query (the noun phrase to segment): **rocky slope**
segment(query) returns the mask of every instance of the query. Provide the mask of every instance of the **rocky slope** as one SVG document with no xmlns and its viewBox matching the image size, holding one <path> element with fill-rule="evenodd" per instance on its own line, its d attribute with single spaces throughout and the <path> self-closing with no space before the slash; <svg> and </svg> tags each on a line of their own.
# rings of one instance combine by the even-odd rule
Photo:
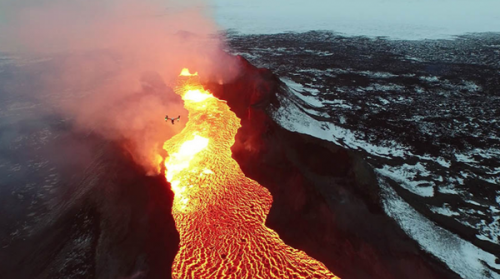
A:
<svg viewBox="0 0 500 279">
<path fill-rule="evenodd" d="M 413 238 L 427 251 L 433 254 L 465 278 L 500 278 L 500 241 L 500 181 L 499 105 L 500 38 L 499 34 L 474 34 L 446 40 L 425 40 L 417 41 L 389 40 L 385 38 L 348 37 L 330 32 L 308 32 L 265 35 L 231 35 L 228 42 L 233 52 L 241 54 L 254 64 L 271 69 L 291 89 L 278 96 L 280 106 L 271 110 L 270 115 L 282 127 L 329 141 L 353 151 L 359 152 L 374 169 L 380 184 L 384 210 Z"/>
<path fill-rule="evenodd" d="M 42 95 L 32 93 L 41 91 L 40 70 L 53 71 L 50 62 L 43 61 L 16 63 L 10 60 L 0 65 L 0 160 L 0 277 L 18 279 L 136 278 L 169 278 L 171 274 L 170 268 L 178 248 L 179 238 L 171 214 L 173 195 L 163 175 L 148 177 L 143 169 L 134 163 L 132 159 L 122 148 L 122 142 L 106 140 L 91 131 L 76 128 L 71 118 L 57 114 L 43 103 Z"/>
<path fill-rule="evenodd" d="M 286 243 L 305 252 L 326 264 L 328 268 L 343 278 L 460 278 L 420 248 L 418 244 L 404 233 L 395 222 L 385 214 L 381 204 L 379 186 L 372 168 L 356 152 L 350 151 L 333 143 L 302 134 L 291 132 L 278 125 L 269 115 L 271 108 L 279 105 L 278 96 L 286 91 L 287 87 L 274 75 L 268 70 L 256 68 L 239 56 L 243 70 L 238 79 L 224 85 L 212 84 L 208 85 L 215 95 L 227 101 L 232 110 L 241 118 L 242 127 L 238 132 L 233 150 L 233 155 L 246 175 L 270 190 L 273 196 L 274 202 L 266 224 L 277 232 Z"/>
</svg>

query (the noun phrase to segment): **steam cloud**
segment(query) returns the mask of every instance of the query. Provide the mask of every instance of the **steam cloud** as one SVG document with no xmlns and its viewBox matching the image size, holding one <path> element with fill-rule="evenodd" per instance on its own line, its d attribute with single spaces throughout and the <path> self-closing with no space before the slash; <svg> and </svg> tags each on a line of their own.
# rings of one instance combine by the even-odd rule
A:
<svg viewBox="0 0 500 279">
<path fill-rule="evenodd" d="M 43 73 L 44 90 L 52 94 L 42 97 L 62 113 L 74 119 L 80 128 L 93 130 L 109 139 L 121 141 L 134 159 L 150 173 L 158 173 L 158 151 L 164 141 L 177 132 L 182 126 L 168 124 L 163 121 L 164 114 L 187 116 L 178 97 L 172 94 L 167 85 L 172 84 L 182 68 L 187 67 L 206 77 L 228 80 L 236 71 L 222 71 L 221 67 L 235 69 L 222 53 L 223 43 L 216 35 L 218 26 L 210 18 L 206 3 L 198 1 L 187 6 L 180 1 L 132 0 L 77 0 L 73 1 L 57 0 L 27 1 L 0 0 L 0 49 L 25 55 L 61 56 L 63 63 L 53 72 Z"/>
</svg>

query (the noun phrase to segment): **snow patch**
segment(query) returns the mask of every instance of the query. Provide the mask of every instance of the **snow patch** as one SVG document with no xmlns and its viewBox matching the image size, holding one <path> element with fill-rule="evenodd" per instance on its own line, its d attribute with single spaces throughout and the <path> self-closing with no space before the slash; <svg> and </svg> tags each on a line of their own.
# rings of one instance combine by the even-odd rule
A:
<svg viewBox="0 0 500 279">
<path fill-rule="evenodd" d="M 458 162 L 469 163 L 477 163 L 477 161 L 472 158 L 471 157 L 470 155 L 460 154 L 455 154 L 455 158 L 456 158 Z"/>
<path fill-rule="evenodd" d="M 499 244 L 500 242 L 500 216 L 497 215 L 493 217 L 491 222 L 487 224 L 485 220 L 481 220 L 481 221 L 478 225 L 479 230 L 480 234 L 476 235 L 477 238 L 494 243 L 495 244 Z"/>
<path fill-rule="evenodd" d="M 333 107 L 332 106 L 340 108 L 348 109 L 352 109 L 352 106 L 348 104 L 347 105 L 345 100 L 337 99 L 335 100 L 327 100 L 323 101 L 324 106 L 325 105 L 329 105 L 329 107 Z"/>
<path fill-rule="evenodd" d="M 413 155 L 409 149 L 393 141 L 389 141 L 385 142 L 386 146 L 380 146 L 371 144 L 357 138 L 355 133 L 347 129 L 332 124 L 334 123 L 318 121 L 308 116 L 305 116 L 297 106 L 297 105 L 282 96 L 278 96 L 279 100 L 282 105 L 278 110 L 273 113 L 274 120 L 280 125 L 286 129 L 292 131 L 310 135 L 315 137 L 333 142 L 338 145 L 354 150 L 362 151 L 382 157 L 388 158 L 395 157 L 399 157 L 404 158 L 408 156 Z"/>
<path fill-rule="evenodd" d="M 404 90 L 405 88 L 404 86 L 393 84 L 370 84 L 370 85 L 364 88 L 364 90 L 369 91 L 395 91 L 400 92 Z"/>
<path fill-rule="evenodd" d="M 414 165 L 409 165 L 405 163 L 401 166 L 389 166 L 387 165 L 382 168 L 376 169 L 376 172 L 392 179 L 395 181 L 400 183 L 402 187 L 410 191 L 415 194 L 419 195 L 423 197 L 430 197 L 434 196 L 434 183 L 430 181 L 424 180 L 418 180 L 418 176 L 427 177 L 431 175 L 422 164 L 418 163 Z"/>
<path fill-rule="evenodd" d="M 495 262 L 496 258 L 495 256 L 477 247 L 446 230 L 437 226 L 431 221 L 420 214 L 401 198 L 397 195 L 395 191 L 380 178 L 380 182 L 383 198 L 384 208 L 388 215 L 396 220 L 407 234 L 417 241 L 423 249 L 428 251 L 440 259 L 461 276 L 470 279 L 500 279 L 500 274 L 491 272 L 487 266 L 500 270 L 500 264 Z"/>
<path fill-rule="evenodd" d="M 460 214 L 460 213 L 453 211 L 452 211 L 450 205 L 445 203 L 442 207 L 430 207 L 430 210 L 434 213 L 450 217 L 453 216 L 459 216 Z"/>
<path fill-rule="evenodd" d="M 436 159 L 436 162 L 440 164 L 442 166 L 446 168 L 449 168 L 451 166 L 451 162 L 448 161 L 441 157 L 440 157 Z"/>
<path fill-rule="evenodd" d="M 368 77 L 377 78 L 388 78 L 397 77 L 399 76 L 388 72 L 382 72 L 364 71 L 360 71 L 359 73 L 364 75 Z"/>
<path fill-rule="evenodd" d="M 478 206 L 481 206 L 481 204 L 475 201 L 471 200 L 465 200 L 465 202 Z"/>
<path fill-rule="evenodd" d="M 291 89 L 294 90 L 296 94 L 294 95 L 300 98 L 301 100 L 310 105 L 316 107 L 322 107 L 324 106 L 323 102 L 320 101 L 316 98 L 312 96 L 303 95 L 304 92 L 309 92 L 313 94 L 317 94 L 320 92 L 316 89 L 307 89 L 301 84 L 295 82 L 289 79 L 283 78 L 284 79 L 280 79 Z"/>
<path fill-rule="evenodd" d="M 387 100 L 381 97 L 378 98 L 380 102 L 384 105 L 390 104 L 390 101 Z"/>
<path fill-rule="evenodd" d="M 440 186 L 437 191 L 443 194 L 459 194 L 459 193 L 453 185 L 448 185 L 446 186 Z"/>
</svg>

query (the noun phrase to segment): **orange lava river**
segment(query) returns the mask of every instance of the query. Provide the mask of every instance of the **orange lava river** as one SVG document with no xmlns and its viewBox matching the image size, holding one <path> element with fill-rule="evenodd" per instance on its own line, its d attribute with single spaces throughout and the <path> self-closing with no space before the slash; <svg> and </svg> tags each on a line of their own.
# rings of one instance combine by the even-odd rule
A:
<svg viewBox="0 0 500 279">
<path fill-rule="evenodd" d="M 268 190 L 244 175 L 236 161 L 232 160 L 230 147 L 234 144 L 234 138 L 240 126 L 240 120 L 229 108 L 226 102 L 216 98 L 199 85 L 196 76 L 182 78 L 184 83 L 176 88 L 176 92 L 183 98 L 185 107 L 189 112 L 189 120 L 182 132 L 165 142 L 164 148 L 170 155 L 165 159 L 166 175 L 175 195 L 172 212 L 180 238 L 180 246 L 172 267 L 173 278 L 194 278 L 198 279 L 213 278 L 337 278 L 320 262 L 312 258 L 302 251 L 289 247 L 280 239 L 278 234 L 265 226 L 265 220 L 272 203 L 272 196 Z"/>
</svg>

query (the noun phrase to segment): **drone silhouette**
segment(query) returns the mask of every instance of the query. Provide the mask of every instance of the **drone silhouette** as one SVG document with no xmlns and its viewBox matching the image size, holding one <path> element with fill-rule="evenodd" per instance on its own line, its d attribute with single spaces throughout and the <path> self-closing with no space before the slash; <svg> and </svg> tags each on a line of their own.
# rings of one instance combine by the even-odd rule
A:
<svg viewBox="0 0 500 279">
<path fill-rule="evenodd" d="M 174 120 L 175 122 L 175 120 L 179 121 L 180 119 L 180 115 L 176 118 L 169 118 L 167 114 L 165 117 L 165 121 L 171 120 L 172 124 L 175 124 Z"/>
</svg>

